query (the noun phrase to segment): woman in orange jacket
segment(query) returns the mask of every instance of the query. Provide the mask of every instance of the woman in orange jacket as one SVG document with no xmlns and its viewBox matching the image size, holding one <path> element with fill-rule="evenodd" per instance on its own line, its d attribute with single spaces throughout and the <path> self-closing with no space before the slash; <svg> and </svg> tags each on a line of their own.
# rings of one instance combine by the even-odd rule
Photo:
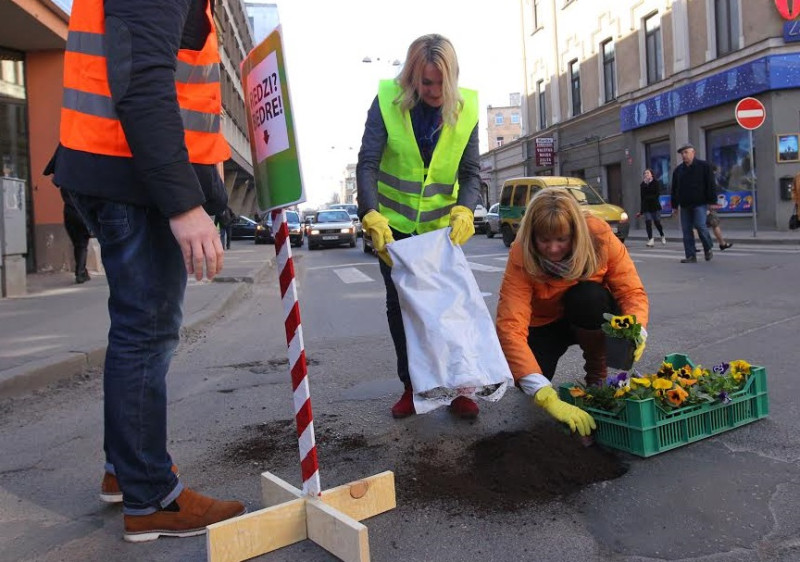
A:
<svg viewBox="0 0 800 562">
<path fill-rule="evenodd" d="M 551 384 L 558 361 L 571 345 L 578 344 L 583 351 L 587 384 L 602 384 L 607 374 L 605 336 L 600 328 L 604 313 L 634 315 L 642 325 L 645 339 L 649 308 L 647 295 L 627 250 L 604 221 L 583 213 L 572 195 L 560 188 L 546 188 L 533 197 L 523 217 L 519 232 L 511 248 L 501 288 L 497 313 L 497 329 L 500 341 L 514 378 L 520 388 L 553 416 L 585 436 L 595 427 L 594 420 L 586 412 L 559 400 Z M 635 360 L 639 359 L 644 349 L 643 343 L 636 349 Z"/>
</svg>

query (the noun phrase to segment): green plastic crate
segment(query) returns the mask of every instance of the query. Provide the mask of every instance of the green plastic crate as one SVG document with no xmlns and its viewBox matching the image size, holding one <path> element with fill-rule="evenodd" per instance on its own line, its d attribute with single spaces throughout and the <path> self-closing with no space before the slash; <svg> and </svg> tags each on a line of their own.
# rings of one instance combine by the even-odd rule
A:
<svg viewBox="0 0 800 562">
<path fill-rule="evenodd" d="M 747 424 L 767 416 L 769 410 L 765 367 L 751 365 L 751 374 L 743 389 L 730 395 L 731 403 L 699 404 L 668 411 L 659 407 L 654 399 L 639 401 L 625 400 L 625 407 L 616 413 L 589 407 L 584 408 L 596 420 L 597 428 L 593 434 L 596 442 L 602 445 L 621 450 L 643 457 L 649 457 Z M 686 365 L 695 366 L 686 355 L 677 353 L 665 356 L 665 361 L 671 363 L 677 369 Z M 560 399 L 574 405 L 575 399 L 568 393 L 573 384 L 566 383 L 559 387 Z"/>
</svg>

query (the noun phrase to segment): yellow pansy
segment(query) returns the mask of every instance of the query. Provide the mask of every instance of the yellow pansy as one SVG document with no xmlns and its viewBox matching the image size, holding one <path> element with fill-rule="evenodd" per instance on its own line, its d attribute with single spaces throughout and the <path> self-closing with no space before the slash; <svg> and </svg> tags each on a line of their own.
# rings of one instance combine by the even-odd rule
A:
<svg viewBox="0 0 800 562">
<path fill-rule="evenodd" d="M 643 377 L 632 377 L 631 379 L 631 383 L 647 388 L 651 386 L 651 383 L 650 379 Z"/>
<path fill-rule="evenodd" d="M 653 388 L 658 389 L 664 390 L 672 388 L 673 384 L 672 381 L 665 379 L 661 378 L 657 378 L 652 384 Z"/>
</svg>

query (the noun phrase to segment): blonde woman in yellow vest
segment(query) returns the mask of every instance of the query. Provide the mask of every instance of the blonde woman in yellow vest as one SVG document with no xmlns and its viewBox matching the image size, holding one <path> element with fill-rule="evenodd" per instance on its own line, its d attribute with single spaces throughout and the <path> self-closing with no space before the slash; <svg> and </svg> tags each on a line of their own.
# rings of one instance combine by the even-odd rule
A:
<svg viewBox="0 0 800 562">
<path fill-rule="evenodd" d="M 458 88 L 458 62 L 452 42 L 437 33 L 418 37 L 409 47 L 405 63 L 398 79 L 380 82 L 377 96 L 369 110 L 356 171 L 358 193 L 359 215 L 378 255 L 387 293 L 387 317 L 397 357 L 398 376 L 406 387 L 403 395 L 391 410 L 395 419 L 415 414 L 408 365 L 405 335 L 397 292 L 391 277 L 391 261 L 385 246 L 393 240 L 452 226 L 450 237 L 455 244 L 464 244 L 474 233 L 473 210 L 479 201 L 479 156 L 477 91 Z M 475 402 L 463 396 L 454 400 L 449 408 L 454 414 L 467 419 L 474 419 L 479 411 Z"/>
</svg>

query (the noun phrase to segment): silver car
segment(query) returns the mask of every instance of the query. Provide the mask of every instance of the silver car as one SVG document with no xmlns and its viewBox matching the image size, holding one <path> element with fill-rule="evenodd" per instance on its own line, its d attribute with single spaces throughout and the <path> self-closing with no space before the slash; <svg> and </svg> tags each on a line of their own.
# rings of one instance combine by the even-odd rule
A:
<svg viewBox="0 0 800 562">
<path fill-rule="evenodd" d="M 490 207 L 486 217 L 487 224 L 486 229 L 486 234 L 488 238 L 493 238 L 495 235 L 500 233 L 499 210 L 499 203 L 496 203 Z"/>
<path fill-rule="evenodd" d="M 347 211 L 356 228 L 357 237 L 362 237 L 362 225 L 358 217 L 358 207 L 356 204 L 342 203 L 340 204 L 334 204 L 327 207 L 330 209 L 342 209 Z"/>
<path fill-rule="evenodd" d="M 346 210 L 338 209 L 325 209 L 317 212 L 314 216 L 308 231 L 308 247 L 310 251 L 322 246 L 335 246 L 347 244 L 351 247 L 355 247 L 357 238 L 355 226 Z"/>
</svg>

